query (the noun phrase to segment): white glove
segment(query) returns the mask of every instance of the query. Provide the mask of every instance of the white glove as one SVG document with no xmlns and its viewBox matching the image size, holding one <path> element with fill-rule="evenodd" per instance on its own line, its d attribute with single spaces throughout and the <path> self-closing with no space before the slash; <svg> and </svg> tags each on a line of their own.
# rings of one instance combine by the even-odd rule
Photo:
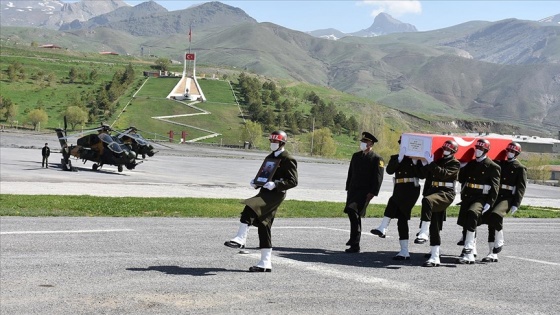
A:
<svg viewBox="0 0 560 315">
<path fill-rule="evenodd" d="M 512 206 L 510 209 L 510 214 L 512 215 L 519 209 L 515 206 Z"/>
<path fill-rule="evenodd" d="M 483 214 L 489 210 L 490 209 L 490 205 L 488 203 L 484 205 L 482 213 Z"/>
<path fill-rule="evenodd" d="M 414 165 L 416 165 L 418 161 L 418 159 L 414 159 L 413 157 L 412 161 Z"/>
<path fill-rule="evenodd" d="M 399 163 L 402 162 L 403 159 L 405 155 L 406 151 L 406 147 L 402 147 L 400 150 L 398 157 L 398 161 Z"/>
<path fill-rule="evenodd" d="M 271 190 L 275 189 L 276 185 L 274 182 L 268 182 L 264 184 L 263 187 L 264 188 L 270 190 Z"/>
<path fill-rule="evenodd" d="M 254 179 L 252 179 L 250 183 L 251 187 L 255 189 L 258 187 L 254 184 Z"/>
<path fill-rule="evenodd" d="M 424 151 L 424 157 L 426 160 L 428 164 L 432 162 L 433 162 L 433 156 L 430 152 L 426 151 L 425 153 Z"/>
</svg>

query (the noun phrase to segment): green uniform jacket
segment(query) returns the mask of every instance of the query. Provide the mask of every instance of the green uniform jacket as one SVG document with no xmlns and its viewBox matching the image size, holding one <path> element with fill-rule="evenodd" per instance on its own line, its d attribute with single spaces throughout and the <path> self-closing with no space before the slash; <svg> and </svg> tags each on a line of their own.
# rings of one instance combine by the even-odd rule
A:
<svg viewBox="0 0 560 315">
<path fill-rule="evenodd" d="M 374 196 L 378 195 L 383 180 L 384 170 L 384 162 L 382 158 L 372 151 L 364 154 L 361 150 L 353 154 L 350 162 L 345 189 L 347 192 L 347 199 L 344 211 L 346 214 L 349 211 L 356 211 L 361 217 L 365 217 L 368 203 L 367 194 L 370 193 Z"/>
<path fill-rule="evenodd" d="M 280 160 L 278 167 L 271 180 L 276 184 L 276 188 L 272 190 L 261 188 L 257 195 L 243 201 L 243 203 L 250 207 L 258 216 L 258 220 L 267 225 L 271 225 L 278 208 L 286 196 L 286 191 L 297 186 L 298 182 L 297 162 L 287 151 L 283 151 L 278 157 L 275 157 L 273 152 L 265 158 L 275 158 Z"/>
<path fill-rule="evenodd" d="M 479 216 L 482 211 L 482 207 L 486 204 L 493 206 L 497 198 L 500 185 L 500 166 L 487 157 L 483 161 L 479 162 L 473 160 L 467 163 L 459 172 L 459 181 L 461 184 L 461 206 L 458 218 L 458 225 L 464 226 L 467 213 L 469 210 L 477 212 Z M 485 185 L 489 185 L 490 188 L 487 194 L 483 194 L 483 189 L 475 188 L 466 186 L 467 182 L 468 184 Z M 476 203 L 479 205 L 474 205 Z"/>
<path fill-rule="evenodd" d="M 441 158 L 424 166 L 419 163 L 421 177 L 426 179 L 424 184 L 423 195 L 431 206 L 432 212 L 436 213 L 445 211 L 454 200 L 456 195 L 454 187 L 438 186 L 433 186 L 433 183 L 438 182 L 451 183 L 457 180 L 460 168 L 460 162 L 453 156 L 446 158 Z"/>
<path fill-rule="evenodd" d="M 497 199 L 492 210 L 492 212 L 504 217 L 508 213 L 512 206 L 519 207 L 523 198 L 526 189 L 527 179 L 527 171 L 526 167 L 516 160 L 510 161 L 503 161 L 495 161 L 501 167 L 500 182 L 500 187 Z M 515 187 L 515 193 L 513 190 L 504 188 L 502 185 L 511 186 L 507 188 Z"/>
<path fill-rule="evenodd" d="M 411 182 L 399 183 L 398 181 L 402 179 L 418 178 L 420 177 L 418 169 L 411 158 L 405 156 L 399 164 L 398 159 L 398 155 L 392 155 L 387 165 L 386 170 L 387 174 L 391 175 L 394 174 L 394 182 L 393 193 L 388 202 L 385 212 L 385 216 L 392 218 L 397 218 L 399 213 L 404 214 L 406 219 L 410 219 L 411 211 L 415 204 L 420 194 L 420 184 L 416 185 L 415 182 Z"/>
</svg>

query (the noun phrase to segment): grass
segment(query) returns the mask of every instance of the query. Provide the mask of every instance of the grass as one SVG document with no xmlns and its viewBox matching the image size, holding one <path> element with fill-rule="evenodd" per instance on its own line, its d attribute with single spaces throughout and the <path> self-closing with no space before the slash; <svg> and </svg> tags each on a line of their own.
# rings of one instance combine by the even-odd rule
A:
<svg viewBox="0 0 560 315">
<path fill-rule="evenodd" d="M 238 199 L 180 198 L 151 198 L 129 197 L 100 197 L 84 195 L 80 196 L 32 195 L 13 195 L 1 194 L 0 199 L 0 216 L 42 216 L 119 217 L 155 217 L 232 218 L 238 217 L 243 206 Z M 319 202 L 286 200 L 280 207 L 276 217 L 287 218 L 345 218 L 347 214 L 343 214 L 344 202 Z M 560 218 L 560 209 L 537 207 L 521 206 L 514 216 L 520 218 Z M 385 205 L 381 204 L 371 204 L 368 209 L 368 217 L 382 218 Z M 448 208 L 448 217 L 456 217 L 459 209 L 458 205 Z M 420 206 L 415 206 L 412 213 L 413 217 L 420 217 Z"/>
</svg>

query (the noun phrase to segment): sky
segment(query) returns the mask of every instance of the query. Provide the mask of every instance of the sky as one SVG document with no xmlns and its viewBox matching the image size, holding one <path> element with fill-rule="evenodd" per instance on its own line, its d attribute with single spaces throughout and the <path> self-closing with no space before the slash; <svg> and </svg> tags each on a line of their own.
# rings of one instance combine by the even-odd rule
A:
<svg viewBox="0 0 560 315">
<path fill-rule="evenodd" d="M 539 20 L 553 15 L 560 14 L 560 0 L 540 1 L 440 1 L 430 0 L 426 1 L 408 0 L 378 1 L 358 1 L 354 0 L 336 1 L 321 1 L 289 0 L 279 1 L 259 0 L 227 1 L 221 2 L 241 9 L 259 22 L 271 22 L 295 30 L 306 32 L 320 29 L 333 28 L 346 33 L 355 32 L 370 27 L 376 15 L 382 12 L 387 13 L 401 22 L 412 24 L 420 31 L 426 31 L 444 28 L 475 20 L 492 22 L 510 18 L 515 18 L 525 20 Z M 155 0 L 169 11 L 181 10 L 209 1 L 177 0 Z M 123 0 L 132 6 L 147 1 Z M 75 0 L 62 0 L 66 2 L 75 2 Z"/>
</svg>

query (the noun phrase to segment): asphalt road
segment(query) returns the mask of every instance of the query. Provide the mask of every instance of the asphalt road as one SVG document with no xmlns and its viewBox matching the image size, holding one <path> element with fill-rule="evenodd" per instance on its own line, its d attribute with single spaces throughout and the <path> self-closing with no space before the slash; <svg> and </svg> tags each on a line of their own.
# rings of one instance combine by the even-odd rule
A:
<svg viewBox="0 0 560 315">
<path fill-rule="evenodd" d="M 388 238 L 382 239 L 365 232 L 362 238 L 362 253 L 348 254 L 343 252 L 349 233 L 347 219 L 277 219 L 273 228 L 273 269 L 271 273 L 248 274 L 247 269 L 259 261 L 257 229 L 250 230 L 248 240 L 249 254 L 239 254 L 237 250 L 223 246 L 223 242 L 234 236 L 238 223 L 235 219 L 137 218 L 38 218 L 2 217 L 0 223 L 1 267 L 0 314 L 332 314 L 559 314 L 558 295 L 560 280 L 560 254 L 557 247 L 560 234 L 560 220 L 522 219 L 506 218 L 506 243 L 497 263 L 461 265 L 455 263 L 455 257 L 462 249 L 454 244 L 461 231 L 453 221 L 443 227 L 442 266 L 435 268 L 420 267 L 429 246 L 410 244 L 412 260 L 400 263 L 391 259 L 398 251 L 398 236 L 394 222 L 390 227 Z M 483 255 L 487 253 L 486 231 L 480 231 L 478 250 Z M 364 225 L 368 230 L 380 223 L 380 219 L 366 219 Z"/>
<path fill-rule="evenodd" d="M 343 253 L 349 235 L 347 219 L 276 219 L 273 229 L 273 273 L 249 274 L 246 269 L 260 260 L 256 228 L 249 231 L 248 255 L 223 246 L 223 242 L 233 237 L 238 227 L 238 219 L 134 218 L 0 217 L 0 314 L 375 314 L 559 314 L 560 310 L 557 295 L 560 285 L 560 254 L 558 250 L 560 235 L 560 220 L 523 219 L 505 218 L 505 244 L 498 263 L 458 265 L 454 259 L 461 249 L 455 243 L 461 232 L 453 219 L 445 223 L 442 238 L 442 266 L 435 268 L 421 268 L 430 246 L 410 244 L 411 261 L 398 262 L 391 259 L 399 250 L 396 222 L 391 222 L 387 239 L 381 239 L 366 232 L 380 224 L 380 219 L 365 218 L 361 254 Z M 40 168 L 40 148 L 46 139 L 36 136 L 1 133 L 0 138 L 0 193 L 5 194 L 83 194 L 117 196 L 183 196 L 243 199 L 255 193 L 248 184 L 266 153 L 240 150 L 215 149 L 189 145 L 163 150 L 133 171 L 118 173 L 113 166 L 98 172 L 90 171 L 90 164 L 75 163 L 80 172 L 65 172 L 60 169 L 57 154 L 51 156 L 52 168 Z M 290 199 L 345 201 L 343 187 L 348 163 L 299 157 L 300 185 L 288 193 Z M 529 185 L 525 202 L 558 207 L 558 188 Z M 479 261 L 487 252 L 487 232 L 483 227 L 478 235 Z M 385 203 L 391 191 L 390 177 L 386 176 L 381 193 L 373 202 Z M 417 219 L 410 221 L 411 237 L 416 230 Z M 54 148 L 55 137 L 47 139 Z"/>
</svg>

